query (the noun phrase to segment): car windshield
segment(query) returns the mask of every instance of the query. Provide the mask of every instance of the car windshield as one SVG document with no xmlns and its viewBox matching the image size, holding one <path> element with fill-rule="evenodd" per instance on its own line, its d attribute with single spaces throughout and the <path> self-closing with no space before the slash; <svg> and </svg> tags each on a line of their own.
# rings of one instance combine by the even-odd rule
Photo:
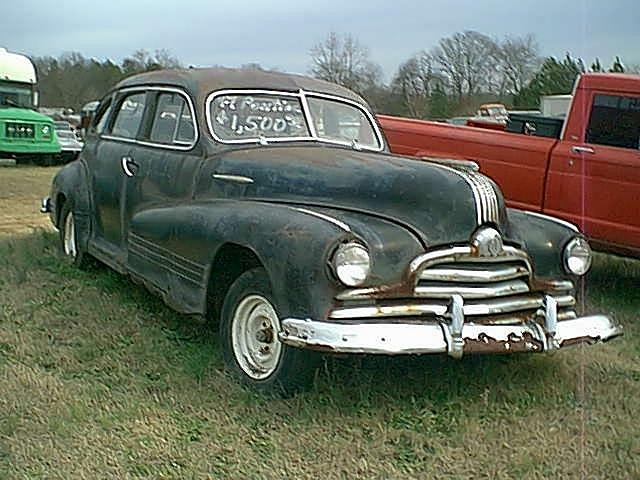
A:
<svg viewBox="0 0 640 480">
<path fill-rule="evenodd" d="M 208 109 L 210 130 L 214 138 L 223 143 L 263 143 L 287 141 L 317 141 L 368 149 L 379 150 L 383 147 L 378 131 L 372 120 L 371 115 L 361 106 L 348 100 L 305 92 L 297 93 L 250 91 L 217 92 L 210 96 Z"/>
<path fill-rule="evenodd" d="M 0 107 L 8 107 L 29 108 L 33 108 L 33 101 L 32 90 L 30 86 L 8 82 L 4 82 L 0 81 Z"/>
</svg>

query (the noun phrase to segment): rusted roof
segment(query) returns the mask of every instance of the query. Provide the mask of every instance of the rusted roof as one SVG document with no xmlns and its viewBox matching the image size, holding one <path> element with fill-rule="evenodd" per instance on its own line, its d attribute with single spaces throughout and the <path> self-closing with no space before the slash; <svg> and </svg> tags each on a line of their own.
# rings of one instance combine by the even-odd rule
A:
<svg viewBox="0 0 640 480">
<path fill-rule="evenodd" d="M 183 87 L 195 96 L 201 98 L 214 91 L 225 89 L 258 89 L 291 91 L 296 92 L 300 89 L 334 95 L 350 99 L 362 104 L 366 103 L 363 99 L 350 90 L 332 83 L 304 76 L 278 72 L 252 69 L 210 68 L 191 68 L 183 69 L 160 70 L 138 74 L 127 78 L 120 82 L 115 88 L 145 85 L 173 85 Z"/>
</svg>

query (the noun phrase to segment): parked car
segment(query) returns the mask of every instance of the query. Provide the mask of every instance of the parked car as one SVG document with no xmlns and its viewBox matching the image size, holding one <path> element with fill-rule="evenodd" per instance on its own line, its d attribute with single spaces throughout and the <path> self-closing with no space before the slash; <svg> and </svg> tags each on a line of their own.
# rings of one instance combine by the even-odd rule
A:
<svg viewBox="0 0 640 480">
<path fill-rule="evenodd" d="M 65 163 L 76 159 L 83 147 L 83 143 L 79 140 L 76 131 L 69 129 L 60 129 L 56 128 L 57 136 L 61 151 L 59 155 L 62 162 Z M 60 122 L 56 122 L 56 124 Z"/>
<path fill-rule="evenodd" d="M 90 255 L 160 294 L 168 305 L 182 313 L 205 315 L 219 322 L 221 345 L 228 368 L 243 381 L 259 389 L 293 391 L 309 382 L 318 358 L 308 350 L 345 353 L 394 354 L 446 353 L 455 358 L 472 353 L 545 352 L 577 343 L 611 339 L 621 333 L 621 326 L 605 315 L 577 317 L 576 287 L 592 261 L 588 244 L 573 225 L 550 218 L 505 208 L 501 193 L 491 180 L 471 170 L 391 155 L 370 109 L 360 97 L 341 86 L 300 76 L 268 72 L 222 69 L 152 71 L 123 80 L 102 100 L 80 158 L 60 170 L 42 207 L 59 230 L 61 250 L 70 263 L 81 267 Z"/>
<path fill-rule="evenodd" d="M 555 216 L 580 225 L 597 249 L 640 257 L 640 75 L 583 74 L 577 82 L 570 110 L 562 127 L 562 119 L 554 118 L 517 116 L 522 118 L 514 130 L 528 135 L 491 131 L 486 129 L 448 126 L 438 123 L 384 116 L 378 118 L 394 153 L 419 157 L 438 157 L 478 162 L 481 171 L 497 182 L 505 193 L 508 205 Z M 539 137 L 550 134 L 557 135 L 554 139 Z"/>
</svg>

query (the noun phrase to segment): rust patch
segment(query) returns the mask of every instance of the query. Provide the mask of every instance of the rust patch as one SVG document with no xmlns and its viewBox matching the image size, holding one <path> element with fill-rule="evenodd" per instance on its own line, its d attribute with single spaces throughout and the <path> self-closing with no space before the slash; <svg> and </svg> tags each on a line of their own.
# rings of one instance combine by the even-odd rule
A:
<svg viewBox="0 0 640 480">
<path fill-rule="evenodd" d="M 465 343 L 464 348 L 464 353 L 481 353 L 485 354 L 496 353 L 496 354 L 505 353 L 538 352 L 543 351 L 543 344 L 529 333 L 525 333 L 522 337 L 515 335 L 510 335 L 508 340 L 497 340 L 483 333 L 475 339 L 469 338 L 464 338 Z"/>
<path fill-rule="evenodd" d="M 560 346 L 562 347 L 580 344 L 581 343 L 592 344 L 597 343 L 598 339 L 592 337 L 586 336 L 582 337 L 573 338 L 562 341 Z"/>
</svg>

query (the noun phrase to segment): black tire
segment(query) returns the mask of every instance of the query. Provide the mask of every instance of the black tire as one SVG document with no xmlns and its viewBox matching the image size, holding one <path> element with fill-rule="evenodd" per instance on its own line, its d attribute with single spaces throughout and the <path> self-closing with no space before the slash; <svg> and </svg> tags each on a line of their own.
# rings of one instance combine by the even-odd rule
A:
<svg viewBox="0 0 640 480">
<path fill-rule="evenodd" d="M 59 237 L 60 241 L 59 248 L 59 252 L 62 258 L 68 263 L 78 268 L 83 269 L 87 267 L 89 262 L 88 255 L 80 246 L 78 239 L 78 232 L 77 223 L 74 215 L 73 214 L 73 203 L 69 200 L 63 204 L 59 224 Z M 73 240 L 75 248 L 75 252 L 73 253 L 69 252 L 70 249 L 65 244 L 65 240 L 68 226 L 68 222 L 73 222 Z"/>
<path fill-rule="evenodd" d="M 311 385 L 320 357 L 318 353 L 288 346 L 279 342 L 276 334 L 275 341 L 280 344 L 280 353 L 277 365 L 266 378 L 253 378 L 239 362 L 236 355 L 241 355 L 234 346 L 233 336 L 234 326 L 235 317 L 236 311 L 243 301 L 258 297 L 265 299 L 273 306 L 275 305 L 268 275 L 264 268 L 255 268 L 245 272 L 235 280 L 229 289 L 222 306 L 221 313 L 219 334 L 225 362 L 231 374 L 245 385 L 262 393 L 289 396 L 307 388 Z"/>
</svg>

